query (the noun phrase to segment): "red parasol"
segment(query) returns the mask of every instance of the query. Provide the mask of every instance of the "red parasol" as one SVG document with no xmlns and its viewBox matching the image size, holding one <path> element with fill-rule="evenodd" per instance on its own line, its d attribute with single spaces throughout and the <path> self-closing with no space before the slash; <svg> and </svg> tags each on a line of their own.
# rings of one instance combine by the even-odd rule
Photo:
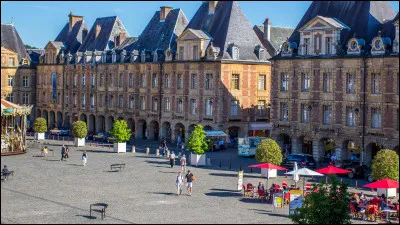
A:
<svg viewBox="0 0 400 225">
<path fill-rule="evenodd" d="M 385 189 L 392 188 L 399 188 L 399 182 L 386 178 L 386 179 L 381 180 L 365 185 L 364 186 L 364 187 L 371 188 L 381 188 Z"/>
<path fill-rule="evenodd" d="M 351 172 L 350 170 L 347 170 L 335 167 L 335 166 L 330 165 L 330 166 L 316 170 L 316 172 L 323 174 L 343 174 Z"/>
<path fill-rule="evenodd" d="M 287 170 L 287 169 L 276 165 L 271 163 L 263 163 L 265 164 L 262 164 L 252 165 L 248 167 L 255 168 L 259 168 L 272 169 L 283 170 Z"/>
</svg>

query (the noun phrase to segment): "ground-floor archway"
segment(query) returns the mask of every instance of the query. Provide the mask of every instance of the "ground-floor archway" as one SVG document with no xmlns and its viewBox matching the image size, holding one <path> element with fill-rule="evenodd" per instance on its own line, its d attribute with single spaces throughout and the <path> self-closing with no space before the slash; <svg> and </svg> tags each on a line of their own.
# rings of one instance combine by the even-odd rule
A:
<svg viewBox="0 0 400 225">
<path fill-rule="evenodd" d="M 205 126 L 204 126 L 203 130 L 213 130 L 213 128 L 211 126 L 207 125 Z"/>
<path fill-rule="evenodd" d="M 230 127 L 229 126 L 227 133 L 230 139 L 232 140 L 239 137 L 240 129 L 240 127 L 234 126 Z"/>
<path fill-rule="evenodd" d="M 142 138 L 145 139 L 148 135 L 147 124 L 145 120 L 142 119 L 138 121 L 138 127 L 137 132 L 138 138 Z"/>
<path fill-rule="evenodd" d="M 342 144 L 341 159 L 344 160 L 360 161 L 361 158 L 360 153 L 361 153 L 360 148 L 359 146 L 356 146 L 355 142 L 352 140 L 345 140 Z"/>
<path fill-rule="evenodd" d="M 57 119 L 56 117 L 57 121 L 57 127 L 60 128 L 62 127 L 63 120 L 63 116 L 61 112 L 57 112 Z"/>
<path fill-rule="evenodd" d="M 106 129 L 105 124 L 105 117 L 101 115 L 97 117 L 97 125 L 96 127 L 98 132 L 105 132 Z"/>
<path fill-rule="evenodd" d="M 87 123 L 87 118 L 86 114 L 81 114 L 80 117 L 80 121 L 82 121 L 86 123 Z"/>
<path fill-rule="evenodd" d="M 319 153 L 320 158 L 323 158 L 325 162 L 330 162 L 331 155 L 332 156 L 335 152 L 335 143 L 333 139 L 329 138 L 321 138 L 319 142 Z"/>
<path fill-rule="evenodd" d="M 89 115 L 88 131 L 89 132 L 94 133 L 96 130 L 96 124 L 95 117 L 92 113 L 91 115 Z"/>
<path fill-rule="evenodd" d="M 179 135 L 182 139 L 183 142 L 185 138 L 185 128 L 183 124 L 179 123 L 178 122 L 175 126 L 174 131 L 175 137 L 177 141 L 177 139 Z"/>
<path fill-rule="evenodd" d="M 190 126 L 189 124 L 188 131 L 189 136 L 194 130 L 196 125 L 195 124 L 191 124 Z"/>
<path fill-rule="evenodd" d="M 366 154 L 365 159 L 366 165 L 371 165 L 372 161 L 375 157 L 378 152 L 382 149 L 382 146 L 375 142 L 371 143 L 369 143 L 366 148 Z"/>
<path fill-rule="evenodd" d="M 169 122 L 164 122 L 162 126 L 162 132 L 161 136 L 167 140 L 165 141 L 171 142 L 172 138 L 172 134 L 171 125 Z"/>
<path fill-rule="evenodd" d="M 109 116 L 107 120 L 107 132 L 108 132 L 112 129 L 114 122 L 114 117 L 113 116 Z"/>
<path fill-rule="evenodd" d="M 156 121 L 152 121 L 150 122 L 149 133 L 149 137 L 148 137 L 149 139 L 158 140 L 159 134 L 159 123 Z"/>
<path fill-rule="evenodd" d="M 301 136 L 297 139 L 298 143 L 298 147 L 301 149 L 298 149 L 298 151 L 304 154 L 308 154 L 313 155 L 313 152 L 312 139 L 305 136 Z"/>
<path fill-rule="evenodd" d="M 284 133 L 282 133 L 277 136 L 277 142 L 278 144 L 281 148 L 282 154 L 290 154 L 291 152 L 291 139 L 289 135 Z"/>
<path fill-rule="evenodd" d="M 48 112 L 45 110 L 43 110 L 42 113 L 42 119 L 43 117 L 46 121 L 48 129 L 50 127 L 49 120 Z"/>
<path fill-rule="evenodd" d="M 67 113 L 65 113 L 64 116 L 64 125 L 65 129 L 70 129 L 71 127 L 71 119 L 69 114 Z"/>
<path fill-rule="evenodd" d="M 55 128 L 57 126 L 56 123 L 55 117 L 55 113 L 54 111 L 50 111 L 49 116 L 49 122 L 48 126 L 51 128 Z"/>
</svg>

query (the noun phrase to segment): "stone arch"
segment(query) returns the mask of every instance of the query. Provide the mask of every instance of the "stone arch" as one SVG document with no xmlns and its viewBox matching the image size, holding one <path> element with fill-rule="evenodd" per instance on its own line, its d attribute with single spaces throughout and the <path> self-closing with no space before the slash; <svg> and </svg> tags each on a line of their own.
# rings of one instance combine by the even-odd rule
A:
<svg viewBox="0 0 400 225">
<path fill-rule="evenodd" d="M 82 114 L 81 113 L 80 118 L 79 120 L 85 122 L 87 125 L 87 118 L 86 114 Z"/>
<path fill-rule="evenodd" d="M 106 129 L 108 133 L 112 128 L 114 123 L 114 117 L 113 116 L 109 116 L 107 119 L 107 126 Z"/>
<path fill-rule="evenodd" d="M 212 126 L 208 125 L 204 126 L 203 130 L 213 130 Z"/>
<path fill-rule="evenodd" d="M 62 112 L 57 112 L 57 118 L 56 116 L 57 120 L 57 127 L 60 128 L 62 127 L 63 119 L 63 117 Z"/>
<path fill-rule="evenodd" d="M 354 140 L 349 139 L 344 141 L 343 141 L 342 145 L 341 158 L 343 160 L 347 160 L 360 161 L 361 157 L 360 152 L 361 154 L 361 150 L 359 146 L 357 146 Z"/>
<path fill-rule="evenodd" d="M 98 132 L 104 132 L 106 131 L 105 122 L 105 117 L 101 115 L 97 117 L 97 125 L 96 127 Z"/>
<path fill-rule="evenodd" d="M 324 159 L 324 160 L 329 162 L 332 154 L 335 153 L 335 142 L 332 138 L 324 137 L 319 140 L 319 146 L 318 151 L 319 155 L 319 159 Z"/>
<path fill-rule="evenodd" d="M 276 140 L 278 144 L 281 148 L 282 154 L 289 154 L 290 151 L 291 153 L 291 139 L 290 135 L 289 135 L 285 133 L 281 133 L 277 136 L 277 140 Z"/>
<path fill-rule="evenodd" d="M 132 118 L 131 118 L 127 119 L 128 130 L 129 129 L 131 130 L 133 135 L 134 135 L 135 131 L 135 120 Z"/>
<path fill-rule="evenodd" d="M 377 153 L 382 149 L 382 146 L 375 142 L 372 142 L 367 145 L 366 150 L 365 160 L 364 161 L 367 166 L 370 166 Z"/>
<path fill-rule="evenodd" d="M 158 122 L 153 120 L 153 121 L 150 122 L 148 137 L 149 139 L 158 140 L 159 134 L 159 124 Z"/>
<path fill-rule="evenodd" d="M 194 130 L 196 125 L 195 124 L 191 124 L 190 126 L 189 124 L 188 131 L 189 136 Z"/>
<path fill-rule="evenodd" d="M 234 139 L 239 137 L 240 131 L 240 127 L 234 126 L 232 126 L 227 129 L 227 133 L 230 139 Z"/>
<path fill-rule="evenodd" d="M 40 109 L 37 109 L 37 114 L 36 112 L 37 117 L 42 117 L 42 113 Z"/>
<path fill-rule="evenodd" d="M 166 140 L 170 142 L 172 139 L 172 131 L 170 122 L 164 122 L 162 125 L 162 129 L 161 134 L 162 132 L 161 136 L 166 139 Z"/>
<path fill-rule="evenodd" d="M 181 136 L 183 142 L 185 138 L 185 126 L 181 123 L 177 123 L 176 125 L 175 123 L 174 132 L 176 141 L 179 135 L 180 136 Z"/>
<path fill-rule="evenodd" d="M 137 138 L 141 138 L 145 139 L 146 138 L 146 134 L 147 126 L 146 120 L 142 119 L 141 118 L 138 122 L 137 133 Z"/>
<path fill-rule="evenodd" d="M 89 115 L 88 128 L 88 132 L 90 132 L 94 133 L 96 130 L 96 123 L 95 116 L 92 114 Z"/>
<path fill-rule="evenodd" d="M 43 110 L 42 113 L 42 119 L 43 117 L 46 121 L 48 129 L 50 127 L 49 120 L 48 112 L 45 110 Z"/>
<path fill-rule="evenodd" d="M 299 153 L 308 154 L 313 155 L 313 143 L 312 139 L 304 135 L 297 137 L 297 148 Z"/>
<path fill-rule="evenodd" d="M 50 111 L 49 113 L 49 117 L 48 126 L 49 128 L 53 128 L 56 127 L 55 113 L 54 111 Z"/>
<path fill-rule="evenodd" d="M 64 126 L 66 129 L 70 129 L 71 127 L 71 122 L 70 118 L 71 119 L 68 113 L 65 113 L 64 116 Z"/>
<path fill-rule="evenodd" d="M 122 117 L 118 117 L 118 120 L 124 120 L 124 118 Z"/>
</svg>

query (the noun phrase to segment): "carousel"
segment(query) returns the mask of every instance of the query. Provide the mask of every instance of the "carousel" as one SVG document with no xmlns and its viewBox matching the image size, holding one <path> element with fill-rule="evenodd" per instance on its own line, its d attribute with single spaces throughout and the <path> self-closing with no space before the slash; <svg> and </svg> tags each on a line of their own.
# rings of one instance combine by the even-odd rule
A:
<svg viewBox="0 0 400 225">
<path fill-rule="evenodd" d="M 32 106 L 21 106 L 7 101 L 1 98 L 1 156 L 6 155 L 21 154 L 26 153 L 26 139 L 27 119 L 27 115 L 31 113 Z"/>
</svg>

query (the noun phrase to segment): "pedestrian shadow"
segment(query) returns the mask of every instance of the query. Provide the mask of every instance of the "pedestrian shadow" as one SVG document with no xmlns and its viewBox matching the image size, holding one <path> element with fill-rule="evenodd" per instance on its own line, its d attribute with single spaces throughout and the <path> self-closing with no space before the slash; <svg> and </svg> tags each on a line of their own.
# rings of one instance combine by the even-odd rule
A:
<svg viewBox="0 0 400 225">
<path fill-rule="evenodd" d="M 238 177 L 238 174 L 234 174 L 220 173 L 209 173 L 209 175 L 214 176 L 230 177 Z M 250 175 L 244 174 L 244 177 L 249 178 L 261 178 L 260 176 L 252 175 Z"/>
<path fill-rule="evenodd" d="M 221 189 L 213 188 L 209 190 L 214 191 L 223 191 L 228 192 L 232 192 L 235 190 Z"/>
<path fill-rule="evenodd" d="M 163 158 L 159 156 L 157 156 L 153 155 L 155 156 L 149 155 L 147 156 L 135 156 L 133 157 L 140 158 Z"/>
<path fill-rule="evenodd" d="M 264 202 L 266 201 L 262 201 L 257 198 L 253 198 L 248 197 L 244 198 L 241 198 L 239 201 L 246 203 L 250 203 L 255 204 L 255 203 L 260 204 L 265 204 L 269 205 L 271 204 Z"/>
<path fill-rule="evenodd" d="M 151 161 L 147 160 L 144 162 L 151 164 L 169 164 L 169 161 Z"/>
<path fill-rule="evenodd" d="M 99 150 L 79 150 L 81 149 L 77 150 L 79 149 L 75 150 L 76 151 L 82 152 L 86 151 L 88 153 L 117 153 L 113 151 Z"/>
<path fill-rule="evenodd" d="M 75 215 L 78 216 L 83 217 L 87 219 L 95 219 L 98 218 L 94 216 L 80 215 Z"/>
<path fill-rule="evenodd" d="M 53 159 L 55 160 L 51 159 L 46 159 L 46 161 L 59 161 L 61 160 L 57 160 Z"/>
<path fill-rule="evenodd" d="M 236 192 L 230 191 L 231 192 L 225 191 L 221 191 L 223 192 L 215 192 L 205 193 L 206 196 L 221 197 L 240 197 L 241 195 L 241 193 L 240 192 Z"/>
<path fill-rule="evenodd" d="M 109 170 L 107 171 L 103 171 L 106 172 L 112 173 L 116 172 L 120 172 L 120 170 Z"/>
<path fill-rule="evenodd" d="M 66 165 L 79 166 L 84 166 L 81 164 L 66 164 Z"/>
<path fill-rule="evenodd" d="M 167 195 L 169 196 L 176 195 L 175 193 L 165 192 L 149 192 L 147 193 L 152 194 Z"/>
<path fill-rule="evenodd" d="M 175 174 L 177 172 L 169 172 L 159 171 L 157 172 L 164 173 L 170 173 Z"/>
</svg>

